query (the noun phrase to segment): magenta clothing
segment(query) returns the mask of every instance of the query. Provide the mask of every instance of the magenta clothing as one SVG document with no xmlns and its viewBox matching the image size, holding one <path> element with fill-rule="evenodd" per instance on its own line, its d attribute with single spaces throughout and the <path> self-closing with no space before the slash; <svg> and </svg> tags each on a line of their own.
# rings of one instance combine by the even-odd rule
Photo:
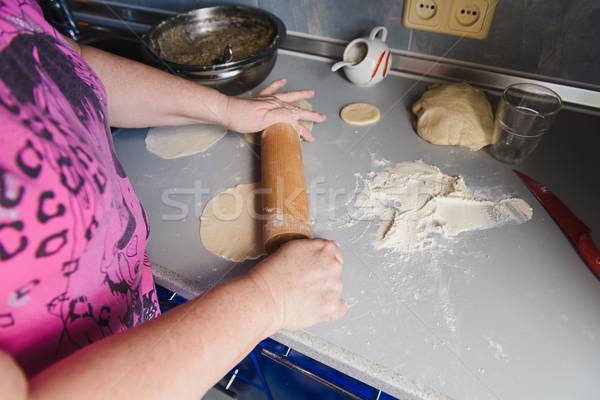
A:
<svg viewBox="0 0 600 400">
<path fill-rule="evenodd" d="M 115 155 L 107 118 L 106 95 L 103 85 L 89 66 L 43 18 L 40 8 L 35 1 L 0 0 L 0 348 L 13 355 L 30 376 L 67 355 L 95 341 L 141 323 L 160 314 L 154 285 L 145 252 L 149 231 L 144 211 Z"/>
</svg>

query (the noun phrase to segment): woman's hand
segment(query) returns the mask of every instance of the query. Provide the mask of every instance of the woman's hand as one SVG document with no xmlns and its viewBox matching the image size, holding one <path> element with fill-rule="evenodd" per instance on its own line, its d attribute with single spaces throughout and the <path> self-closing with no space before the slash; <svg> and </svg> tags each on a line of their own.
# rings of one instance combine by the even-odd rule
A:
<svg viewBox="0 0 600 400">
<path fill-rule="evenodd" d="M 321 239 L 310 240 L 297 240 L 286 243 L 278 251 L 255 267 L 248 275 L 273 303 L 274 309 L 274 329 L 298 330 L 319 323 L 334 320 L 345 314 L 348 305 L 340 297 L 342 286 L 341 274 L 343 257 L 337 242 Z"/>
<path fill-rule="evenodd" d="M 292 123 L 304 139 L 310 142 L 314 140 L 311 132 L 299 123 L 300 120 L 322 122 L 327 118 L 322 114 L 297 107 L 289 103 L 299 100 L 314 97 L 314 92 L 310 90 L 303 90 L 275 93 L 286 84 L 285 78 L 273 82 L 264 89 L 255 98 L 246 98 L 228 97 L 226 109 L 222 116 L 222 125 L 238 133 L 246 133 L 259 132 L 276 123 Z"/>
</svg>

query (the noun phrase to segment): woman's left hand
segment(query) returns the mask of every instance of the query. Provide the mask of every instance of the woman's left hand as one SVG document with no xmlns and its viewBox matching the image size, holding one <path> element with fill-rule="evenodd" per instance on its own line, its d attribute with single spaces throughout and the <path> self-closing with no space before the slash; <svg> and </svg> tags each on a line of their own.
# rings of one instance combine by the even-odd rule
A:
<svg viewBox="0 0 600 400">
<path fill-rule="evenodd" d="M 301 90 L 275 93 L 287 83 L 284 78 L 271 83 L 255 97 L 249 98 L 228 97 L 227 107 L 223 117 L 222 125 L 238 133 L 246 133 L 259 132 L 276 123 L 290 123 L 295 126 L 301 136 L 307 141 L 312 142 L 314 138 L 309 130 L 300 124 L 299 120 L 322 122 L 327 118 L 321 113 L 302 109 L 289 103 L 313 97 L 315 93 L 311 90 Z"/>
</svg>

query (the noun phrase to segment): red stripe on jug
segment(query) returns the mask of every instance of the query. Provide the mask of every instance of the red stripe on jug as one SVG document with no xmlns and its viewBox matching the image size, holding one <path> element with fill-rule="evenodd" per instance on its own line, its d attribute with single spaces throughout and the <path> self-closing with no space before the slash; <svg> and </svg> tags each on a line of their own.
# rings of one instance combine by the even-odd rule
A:
<svg viewBox="0 0 600 400">
<path fill-rule="evenodd" d="M 383 72 L 383 76 L 385 77 L 388 71 L 388 63 L 390 58 L 391 52 L 390 50 L 386 58 L 385 65 Z"/>
<path fill-rule="evenodd" d="M 381 55 L 375 68 L 372 74 L 372 78 L 373 77 L 375 76 L 382 61 L 385 54 L 385 50 Z"/>
</svg>

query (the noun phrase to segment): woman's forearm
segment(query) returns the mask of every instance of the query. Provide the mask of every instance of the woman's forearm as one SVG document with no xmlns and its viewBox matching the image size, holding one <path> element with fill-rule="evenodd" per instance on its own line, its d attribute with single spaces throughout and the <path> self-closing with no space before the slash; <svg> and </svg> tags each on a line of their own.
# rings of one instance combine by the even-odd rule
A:
<svg viewBox="0 0 600 400">
<path fill-rule="evenodd" d="M 246 276 L 227 282 L 155 319 L 121 333 L 94 343 L 58 362 L 29 380 L 29 397 L 39 399 L 71 399 L 88 398 L 159 398 L 198 399 L 248 353 L 260 341 L 280 329 L 295 330 L 341 317 L 346 312 L 347 304 L 339 298 L 342 290 L 341 274 L 343 257 L 337 243 L 319 239 L 293 241 L 282 246 L 278 251 L 251 270 Z M 15 364 L 0 357 L 0 374 L 7 376 L 20 376 Z"/>
<path fill-rule="evenodd" d="M 91 345 L 61 361 L 34 377 L 30 383 L 31 398 L 54 398 L 59 399 L 80 398 L 83 392 L 86 398 L 157 398 L 198 399 L 248 353 L 260 341 L 276 331 L 272 303 L 261 292 L 251 279 L 241 278 L 224 284 L 200 297 L 179 306 L 156 319 Z"/>
<path fill-rule="evenodd" d="M 223 125 L 223 116 L 227 107 L 228 97 L 216 91 L 155 68 L 87 46 L 79 46 L 81 55 L 99 77 L 107 91 L 109 120 L 112 126 L 133 128 L 163 125 L 179 125 L 197 123 L 210 123 Z"/>
</svg>

